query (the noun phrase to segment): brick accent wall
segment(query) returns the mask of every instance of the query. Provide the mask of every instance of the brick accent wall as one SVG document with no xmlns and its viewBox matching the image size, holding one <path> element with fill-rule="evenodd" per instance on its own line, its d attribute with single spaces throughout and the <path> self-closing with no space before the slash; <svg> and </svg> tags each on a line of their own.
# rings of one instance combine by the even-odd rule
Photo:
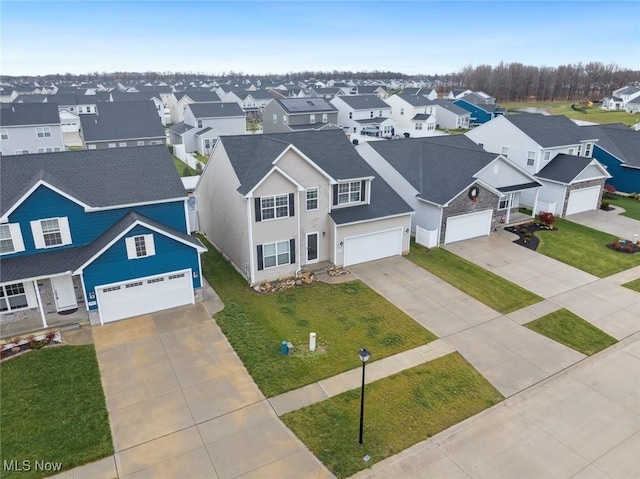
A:
<svg viewBox="0 0 640 479">
<path fill-rule="evenodd" d="M 446 233 L 446 226 L 447 218 L 464 214 L 479 212 L 490 209 L 492 210 L 492 221 L 491 230 L 496 229 L 499 219 L 495 213 L 499 203 L 499 196 L 493 192 L 480 185 L 476 184 L 479 189 L 479 194 L 476 202 L 472 201 L 468 196 L 468 188 L 455 198 L 443 211 L 443 216 L 440 231 L 440 235 L 439 244 L 444 244 L 444 240 Z"/>
<path fill-rule="evenodd" d="M 597 207 L 601 204 L 602 198 L 604 192 L 603 187 L 605 183 L 606 179 L 597 179 L 578 183 L 573 185 L 568 186 L 566 190 L 567 192 L 564 200 L 561 217 L 565 217 L 568 204 L 569 196 L 571 191 L 596 186 L 600 186 L 600 192 Z"/>
<path fill-rule="evenodd" d="M 35 307 L 37 308 L 25 309 L 7 313 L 0 314 L 0 324 L 4 324 L 11 323 L 24 320 L 35 319 L 42 321 L 42 316 L 41 316 L 39 308 Z"/>
</svg>

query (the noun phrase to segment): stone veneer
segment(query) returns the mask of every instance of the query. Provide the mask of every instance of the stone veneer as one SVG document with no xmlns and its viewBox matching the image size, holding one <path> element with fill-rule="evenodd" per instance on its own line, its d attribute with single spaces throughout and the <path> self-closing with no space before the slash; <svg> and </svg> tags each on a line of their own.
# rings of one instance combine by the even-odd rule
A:
<svg viewBox="0 0 640 479">
<path fill-rule="evenodd" d="M 568 186 L 564 200 L 561 217 L 565 217 L 568 204 L 569 197 L 571 191 L 590 187 L 601 186 L 599 199 L 595 209 L 598 209 L 602 200 L 602 196 L 604 192 L 603 187 L 605 183 L 606 179 L 597 179 L 578 183 L 573 185 Z"/>
<path fill-rule="evenodd" d="M 37 282 L 45 313 L 56 313 L 57 311 L 51 279 L 45 278 L 47 279 L 42 279 Z M 78 308 L 84 308 L 85 302 L 81 281 L 79 276 L 73 276 L 72 279 Z"/>
</svg>

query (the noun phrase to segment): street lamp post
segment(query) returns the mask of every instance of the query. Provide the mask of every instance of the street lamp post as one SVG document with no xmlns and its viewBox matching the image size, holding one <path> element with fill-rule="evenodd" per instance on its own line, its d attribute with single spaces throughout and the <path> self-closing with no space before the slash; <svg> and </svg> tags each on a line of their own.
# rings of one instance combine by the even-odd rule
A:
<svg viewBox="0 0 640 479">
<path fill-rule="evenodd" d="M 364 401 L 365 379 L 365 363 L 370 359 L 371 353 L 365 348 L 363 348 L 357 352 L 362 363 L 362 376 L 361 399 L 360 417 L 359 440 L 359 444 L 363 444 L 363 428 L 364 406 Z"/>
</svg>

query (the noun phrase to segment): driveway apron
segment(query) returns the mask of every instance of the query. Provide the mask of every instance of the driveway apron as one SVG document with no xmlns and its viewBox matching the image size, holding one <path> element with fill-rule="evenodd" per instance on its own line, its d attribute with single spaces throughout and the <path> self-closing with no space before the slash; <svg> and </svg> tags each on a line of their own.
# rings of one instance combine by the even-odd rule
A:
<svg viewBox="0 0 640 479">
<path fill-rule="evenodd" d="M 629 240 L 640 239 L 640 221 L 624 216 L 620 215 L 622 209 L 617 208 L 613 211 L 595 210 L 571 215 L 568 219 L 573 222 L 601 231 L 614 235 L 620 238 Z M 638 237 L 633 236 L 638 234 Z"/>
</svg>

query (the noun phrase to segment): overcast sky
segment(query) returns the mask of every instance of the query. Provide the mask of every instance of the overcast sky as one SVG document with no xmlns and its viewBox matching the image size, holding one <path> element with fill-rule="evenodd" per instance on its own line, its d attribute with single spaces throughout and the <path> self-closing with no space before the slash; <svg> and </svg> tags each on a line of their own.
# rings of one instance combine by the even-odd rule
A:
<svg viewBox="0 0 640 479">
<path fill-rule="evenodd" d="M 125 71 L 187 71 L 217 74 L 231 71 L 256 74 L 292 72 L 306 70 L 396 71 L 408 74 L 439 74 L 457 71 L 467 65 L 519 62 L 538 66 L 595 61 L 640 70 L 640 1 L 543 1 L 475 2 L 397 1 L 223 1 L 48 1 L 0 0 L 1 44 L 1 73 L 8 75 L 41 75 L 53 73 L 75 73 Z"/>
</svg>

